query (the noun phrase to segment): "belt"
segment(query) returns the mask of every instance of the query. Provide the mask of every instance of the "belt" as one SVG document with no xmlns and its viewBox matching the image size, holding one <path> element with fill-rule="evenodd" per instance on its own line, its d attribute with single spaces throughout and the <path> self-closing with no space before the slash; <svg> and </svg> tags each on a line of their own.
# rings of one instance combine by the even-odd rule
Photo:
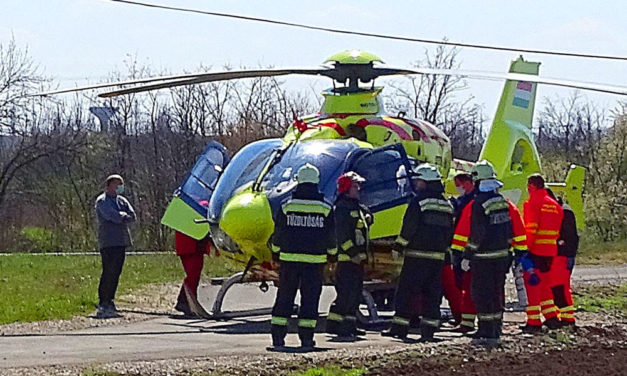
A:
<svg viewBox="0 0 627 376">
<path fill-rule="evenodd" d="M 420 250 L 406 249 L 403 253 L 405 257 L 420 258 L 436 260 L 441 260 L 442 262 L 445 258 L 445 253 L 436 251 L 424 251 Z"/>
</svg>

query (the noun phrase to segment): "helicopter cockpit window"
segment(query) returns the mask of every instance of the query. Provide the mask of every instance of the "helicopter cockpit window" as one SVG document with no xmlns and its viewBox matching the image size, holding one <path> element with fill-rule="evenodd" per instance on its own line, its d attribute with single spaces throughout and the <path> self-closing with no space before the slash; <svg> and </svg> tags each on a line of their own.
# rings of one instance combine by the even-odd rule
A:
<svg viewBox="0 0 627 376">
<path fill-rule="evenodd" d="M 373 211 L 383 210 L 408 200 L 412 193 L 412 191 L 407 172 L 409 164 L 405 156 L 395 149 L 389 149 L 387 150 L 376 150 L 356 160 L 353 164 L 352 170 L 364 177 L 367 181 L 361 186 L 360 197 L 361 201 Z"/>
<path fill-rule="evenodd" d="M 215 219 L 219 217 L 223 207 L 227 200 L 231 197 L 235 191 L 252 182 L 256 179 L 275 149 L 281 146 L 282 142 L 276 139 L 256 141 L 246 146 L 236 154 L 227 167 L 218 182 L 215 189 L 215 193 L 210 203 L 209 213 L 209 217 Z"/>
</svg>

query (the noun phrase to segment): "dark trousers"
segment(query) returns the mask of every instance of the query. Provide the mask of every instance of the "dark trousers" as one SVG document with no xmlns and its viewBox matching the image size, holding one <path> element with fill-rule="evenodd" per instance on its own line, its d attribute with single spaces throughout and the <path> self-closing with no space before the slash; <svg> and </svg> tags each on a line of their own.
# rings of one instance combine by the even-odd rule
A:
<svg viewBox="0 0 627 376">
<path fill-rule="evenodd" d="M 505 293 L 504 289 L 506 274 L 511 263 L 510 258 L 498 258 L 500 259 L 480 260 L 473 260 L 471 266 L 472 270 L 471 289 L 471 296 L 476 308 L 479 326 L 477 334 L 481 337 L 490 338 L 499 338 L 501 332 L 503 311 L 504 309 Z"/>
<path fill-rule="evenodd" d="M 125 259 L 125 247 L 109 247 L 100 249 L 102 265 L 102 273 L 100 279 L 98 290 L 99 302 L 101 305 L 108 304 L 113 302 L 118 285 L 119 279 Z"/>
<path fill-rule="evenodd" d="M 399 335 L 406 335 L 409 329 L 410 319 L 417 314 L 416 309 L 422 309 L 422 317 L 420 322 L 421 334 L 428 337 L 433 335 L 439 326 L 440 316 L 440 307 L 442 285 L 441 272 L 445 261 L 410 257 L 405 257 L 399 280 L 395 301 L 396 309 L 392 324 L 391 331 Z M 419 308 L 415 303 L 417 298 L 420 303 Z"/>
<path fill-rule="evenodd" d="M 335 288 L 337 296 L 335 302 L 331 306 L 329 315 L 327 318 L 327 332 L 342 335 L 348 335 L 356 333 L 356 328 L 357 321 L 356 314 L 362 299 L 362 295 L 364 272 L 363 266 L 350 261 L 343 261 L 338 263 L 336 270 L 336 275 Z"/>
<path fill-rule="evenodd" d="M 179 304 L 188 307 L 189 305 L 185 291 L 186 286 L 190 292 L 197 296 L 197 291 L 203 266 L 204 259 L 204 253 L 200 252 L 195 252 L 197 253 L 189 254 L 179 255 L 185 272 L 185 277 L 182 285 L 180 291 L 177 302 Z"/>
<path fill-rule="evenodd" d="M 314 331 L 317 323 L 319 301 L 322 290 L 323 264 L 316 264 L 296 262 L 281 262 L 279 274 L 279 286 L 276 299 L 272 313 L 272 324 L 271 328 L 272 332 L 273 342 L 278 342 L 284 338 L 287 333 L 287 321 L 292 315 L 294 301 L 297 291 L 300 291 L 301 298 L 300 307 L 298 314 L 298 330 L 300 341 L 308 341 L 313 340 Z"/>
</svg>

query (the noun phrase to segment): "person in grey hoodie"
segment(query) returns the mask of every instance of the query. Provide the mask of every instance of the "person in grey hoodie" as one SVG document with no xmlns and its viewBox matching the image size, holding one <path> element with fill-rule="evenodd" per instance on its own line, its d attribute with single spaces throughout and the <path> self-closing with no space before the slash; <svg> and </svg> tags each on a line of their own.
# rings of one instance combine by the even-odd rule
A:
<svg viewBox="0 0 627 376">
<path fill-rule="evenodd" d="M 135 211 L 127 199 L 121 195 L 124 191 L 124 180 L 119 174 L 109 175 L 105 181 L 105 191 L 97 197 L 95 207 L 98 220 L 98 239 L 102 263 L 102 271 L 98 291 L 99 300 L 97 318 L 107 318 L 119 316 L 114 303 L 114 299 L 125 258 L 125 251 L 132 243 L 128 225 L 136 220 Z"/>
</svg>

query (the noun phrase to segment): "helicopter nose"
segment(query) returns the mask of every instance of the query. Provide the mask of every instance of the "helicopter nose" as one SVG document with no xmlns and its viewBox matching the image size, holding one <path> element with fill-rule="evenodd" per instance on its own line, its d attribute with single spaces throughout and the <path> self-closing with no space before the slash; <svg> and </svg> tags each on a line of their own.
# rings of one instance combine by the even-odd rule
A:
<svg viewBox="0 0 627 376">
<path fill-rule="evenodd" d="M 227 235 L 237 243 L 240 248 L 245 252 L 257 253 L 268 250 L 267 242 L 274 230 L 274 223 L 272 217 L 272 213 L 269 202 L 265 194 L 257 192 L 244 191 L 236 195 L 229 200 L 225 206 L 222 213 L 219 226 Z M 258 260 L 260 255 L 257 255 Z"/>
</svg>

